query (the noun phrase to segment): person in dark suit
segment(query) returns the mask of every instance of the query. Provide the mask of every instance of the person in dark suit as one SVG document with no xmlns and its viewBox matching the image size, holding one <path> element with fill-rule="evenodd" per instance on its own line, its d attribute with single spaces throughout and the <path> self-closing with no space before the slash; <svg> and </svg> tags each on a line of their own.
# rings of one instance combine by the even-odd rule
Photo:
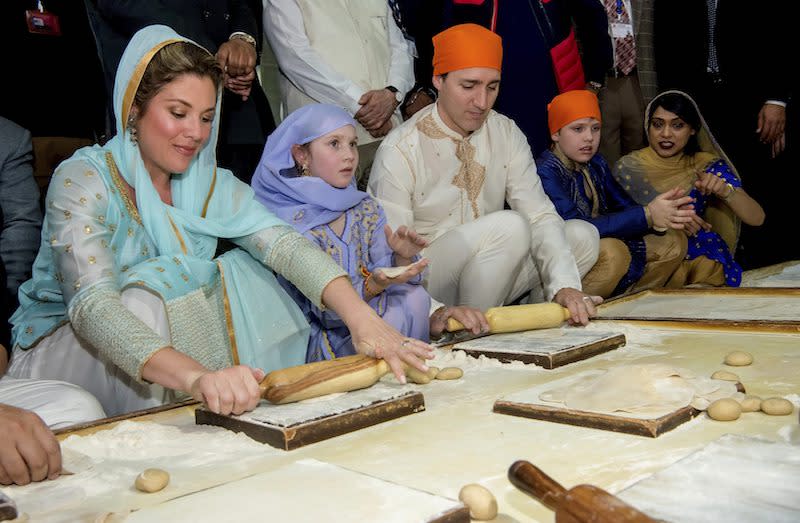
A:
<svg viewBox="0 0 800 523">
<path fill-rule="evenodd" d="M 752 196 L 763 204 L 767 216 L 765 224 L 757 230 L 744 226 L 737 256 L 744 270 L 800 257 L 800 247 L 782 238 L 787 223 L 797 223 L 792 211 L 800 185 L 797 177 L 788 174 L 784 159 L 786 111 L 790 90 L 785 51 L 789 49 L 784 26 L 789 17 L 783 2 L 764 1 L 756 7 L 725 0 L 656 0 L 654 8 L 654 48 L 660 89 L 677 89 L 687 92 L 696 100 L 720 144 L 737 167 Z M 781 190 L 775 191 L 777 176 Z"/>
<path fill-rule="evenodd" d="M 104 417 L 104 412 L 93 396 L 76 386 L 62 382 L 4 377 L 10 354 L 10 334 L 8 320 L 17 304 L 16 294 L 18 285 L 30 276 L 33 261 L 39 247 L 39 234 L 42 219 L 39 204 L 39 191 L 33 177 L 30 133 L 25 129 L 0 116 L 0 485 L 23 484 L 58 477 L 61 470 L 61 456 L 57 440 L 50 429 L 63 427 Z"/>
<path fill-rule="evenodd" d="M 103 64 L 108 92 L 112 92 L 117 65 L 127 42 L 134 33 L 145 26 L 159 24 L 170 26 L 178 33 L 186 36 L 216 55 L 225 73 L 225 80 L 218 146 L 218 165 L 229 169 L 240 179 L 248 184 L 257 165 L 267 136 L 275 127 L 273 116 L 254 69 L 262 41 L 260 25 L 261 15 L 260 2 L 241 0 L 205 0 L 201 1 L 171 0 L 159 2 L 158 6 L 126 0 L 87 0 L 92 25 Z"/>
<path fill-rule="evenodd" d="M 0 263 L 4 270 L 3 286 L 0 291 L 5 295 L 10 313 L 17 307 L 17 291 L 20 285 L 31 276 L 31 268 L 39 248 L 42 219 L 39 190 L 33 175 L 31 133 L 8 119 L 0 117 Z M 2 318 L 3 323 L 7 320 L 6 316 Z"/>
<path fill-rule="evenodd" d="M 503 65 L 503 85 L 494 108 L 499 112 L 512 118 L 526 136 L 535 157 L 550 146 L 550 136 L 547 123 L 547 105 L 554 96 L 566 90 L 588 88 L 597 91 L 602 87 L 606 73 L 613 66 L 613 56 L 606 12 L 602 3 L 597 0 L 553 0 L 493 2 L 489 0 L 445 0 L 445 26 L 471 22 L 487 27 L 502 37 L 504 50 Z M 561 50 L 572 40 L 573 35 L 580 43 L 580 55 L 576 48 L 563 54 L 560 67 L 555 65 L 550 50 L 558 45 Z M 556 68 L 563 72 L 562 79 L 573 81 L 570 85 L 558 84 Z"/>
</svg>

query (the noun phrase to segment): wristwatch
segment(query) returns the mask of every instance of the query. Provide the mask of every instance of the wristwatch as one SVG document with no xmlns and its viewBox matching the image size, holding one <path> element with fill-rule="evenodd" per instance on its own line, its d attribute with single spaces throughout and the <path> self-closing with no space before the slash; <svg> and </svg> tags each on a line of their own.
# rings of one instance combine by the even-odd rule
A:
<svg viewBox="0 0 800 523">
<path fill-rule="evenodd" d="M 396 101 L 397 101 L 397 104 L 401 104 L 403 101 L 403 97 L 396 87 L 390 85 L 384 88 L 386 89 L 393 93 Z"/>
<path fill-rule="evenodd" d="M 588 87 L 590 90 L 599 91 L 602 89 L 603 85 L 602 83 L 594 81 L 588 81 L 587 83 Z"/>
<path fill-rule="evenodd" d="M 251 45 L 255 48 L 257 48 L 257 44 L 255 38 L 248 34 L 243 32 L 235 32 L 230 35 L 229 40 L 238 39 L 245 41 Z"/>
</svg>

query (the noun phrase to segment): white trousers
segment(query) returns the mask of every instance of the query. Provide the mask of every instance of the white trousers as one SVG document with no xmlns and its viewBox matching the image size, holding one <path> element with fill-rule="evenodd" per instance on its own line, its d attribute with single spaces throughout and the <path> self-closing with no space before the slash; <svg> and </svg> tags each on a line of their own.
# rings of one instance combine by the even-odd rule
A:
<svg viewBox="0 0 800 523">
<path fill-rule="evenodd" d="M 541 277 L 531 254 L 532 232 L 528 220 L 515 211 L 503 210 L 486 215 L 472 222 L 455 227 L 436 239 L 423 253 L 430 261 L 430 267 L 427 274 L 426 287 L 433 298 L 447 305 L 465 305 L 485 310 L 491 307 L 507 304 L 529 292 L 526 302 L 534 303 L 546 301 Z M 581 277 L 591 269 L 597 259 L 599 247 L 599 236 L 595 227 L 583 220 L 566 220 L 565 233 Z"/>
<path fill-rule="evenodd" d="M 47 380 L 19 379 L 6 376 L 0 378 L 0 403 L 31 411 L 38 415 L 51 429 L 59 429 L 104 418 L 105 414 L 99 402 L 90 394 L 76 385 L 64 382 Z"/>
<path fill-rule="evenodd" d="M 95 396 L 109 417 L 165 404 L 176 400 L 175 393 L 158 385 L 141 383 L 121 370 L 96 349 L 77 337 L 69 322 L 28 350 L 14 349 L 7 375 L 19 378 L 48 379 L 62 380 L 79 386 Z M 171 339 L 166 312 L 163 302 L 159 297 L 142 288 L 128 288 L 122 294 L 122 304 L 163 338 L 167 346 Z"/>
</svg>

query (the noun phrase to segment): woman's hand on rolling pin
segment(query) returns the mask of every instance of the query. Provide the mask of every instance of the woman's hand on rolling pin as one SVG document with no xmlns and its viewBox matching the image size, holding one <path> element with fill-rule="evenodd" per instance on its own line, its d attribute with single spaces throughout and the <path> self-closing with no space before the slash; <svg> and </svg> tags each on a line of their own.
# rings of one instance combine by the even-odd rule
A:
<svg viewBox="0 0 800 523">
<path fill-rule="evenodd" d="M 368 309 L 359 319 L 358 323 L 350 328 L 353 344 L 358 353 L 385 360 L 395 376 L 402 383 L 406 383 L 405 372 L 405 365 L 409 365 L 423 372 L 427 372 L 428 368 L 424 361 L 433 358 L 433 348 L 428 344 L 416 339 L 404 337 L 396 330 L 380 318 L 372 309 Z"/>
<path fill-rule="evenodd" d="M 194 398 L 205 403 L 211 411 L 220 414 L 227 415 L 232 413 L 237 415 L 255 409 L 260 399 L 259 383 L 265 374 L 263 370 L 242 365 L 238 365 L 217 371 L 199 371 L 190 380 L 191 385 L 189 389 Z"/>
<path fill-rule="evenodd" d="M 561 305 L 569 310 L 570 314 L 569 323 L 575 325 L 587 325 L 590 318 L 596 316 L 597 311 L 595 306 L 603 302 L 603 298 L 599 296 L 591 296 L 573 288 L 563 288 L 555 294 L 553 301 Z"/>
</svg>

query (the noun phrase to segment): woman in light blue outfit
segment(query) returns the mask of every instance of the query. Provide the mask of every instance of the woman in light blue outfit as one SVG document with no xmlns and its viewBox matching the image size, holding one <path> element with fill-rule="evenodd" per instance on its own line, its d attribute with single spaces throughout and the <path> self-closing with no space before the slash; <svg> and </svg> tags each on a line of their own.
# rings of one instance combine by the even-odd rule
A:
<svg viewBox="0 0 800 523">
<path fill-rule="evenodd" d="M 350 329 L 358 352 L 385 358 L 397 375 L 402 376 L 402 360 L 424 369 L 423 358 L 432 356 L 426 343 L 404 339 L 358 297 L 339 265 L 253 199 L 253 191 L 226 170 L 217 168 L 215 154 L 222 73 L 211 54 L 164 26 L 149 26 L 133 36 L 121 60 L 114 89 L 117 135 L 105 145 L 81 149 L 55 170 L 46 201 L 47 213 L 33 278 L 20 289 L 21 307 L 12 318 L 14 345 L 10 376 L 60 379 L 77 384 L 95 394 L 109 415 L 160 404 L 183 392 L 205 401 L 214 412 L 240 413 L 258 404 L 258 381 L 266 371 L 304 363 L 309 327 L 300 310 L 281 288 L 267 267 L 289 280 L 318 307 L 335 309 Z M 214 259 L 218 238 L 227 238 L 240 247 Z"/>
</svg>

